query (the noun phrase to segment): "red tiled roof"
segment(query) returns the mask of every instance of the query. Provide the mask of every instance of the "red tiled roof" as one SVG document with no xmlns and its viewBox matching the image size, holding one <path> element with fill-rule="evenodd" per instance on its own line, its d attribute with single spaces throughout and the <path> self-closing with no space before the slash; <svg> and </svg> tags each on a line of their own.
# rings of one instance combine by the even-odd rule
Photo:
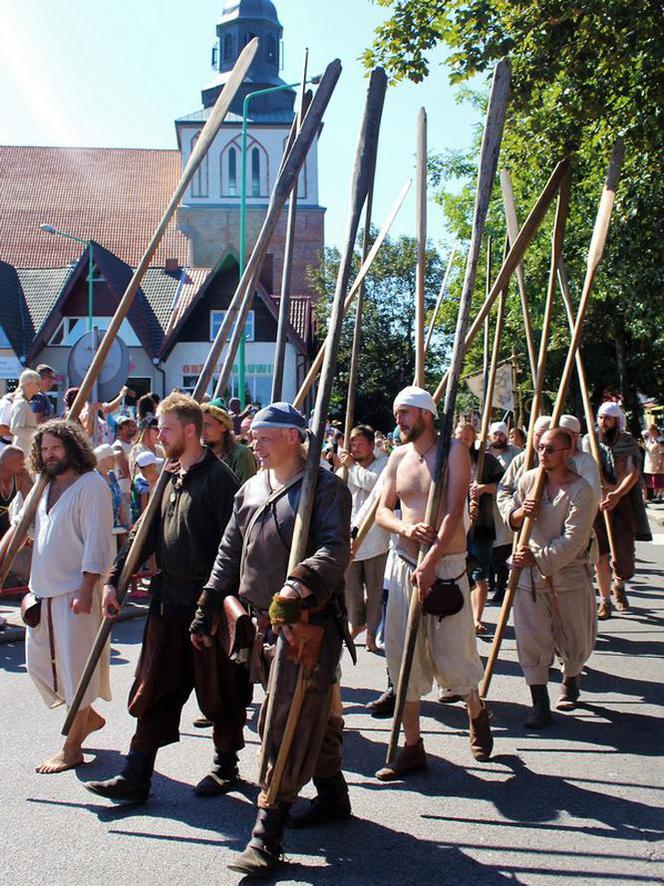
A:
<svg viewBox="0 0 664 886">
<path fill-rule="evenodd" d="M 180 153 L 175 150 L 0 146 L 0 260 L 18 267 L 40 268 L 63 266 L 79 258 L 84 248 L 82 244 L 40 231 L 39 225 L 46 222 L 70 234 L 94 240 L 132 267 L 138 264 L 163 214 L 181 175 Z M 164 266 L 166 258 L 176 258 L 181 265 L 187 265 L 188 241 L 177 229 L 174 216 L 153 259 L 153 264 Z"/>
</svg>

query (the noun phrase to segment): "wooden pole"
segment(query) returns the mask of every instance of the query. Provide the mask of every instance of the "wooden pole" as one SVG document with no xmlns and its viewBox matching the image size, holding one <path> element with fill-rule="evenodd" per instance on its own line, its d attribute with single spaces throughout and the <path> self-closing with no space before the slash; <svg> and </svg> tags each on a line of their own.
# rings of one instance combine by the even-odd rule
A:
<svg viewBox="0 0 664 886">
<path fill-rule="evenodd" d="M 545 187 L 538 198 L 517 237 L 510 247 L 510 251 L 504 261 L 491 289 L 488 300 L 484 303 L 466 336 L 465 349 L 467 351 L 481 327 L 485 317 L 500 292 L 505 289 L 516 266 L 522 259 L 529 244 L 542 222 L 549 206 L 558 190 L 560 182 L 569 167 L 569 160 L 563 160 L 557 164 Z M 446 388 L 448 380 L 449 370 L 443 376 L 434 394 L 434 399 L 438 403 Z"/>
<path fill-rule="evenodd" d="M 282 208 L 292 187 L 294 179 L 303 163 L 312 140 L 317 136 L 321 120 L 341 71 L 341 66 L 338 60 L 329 65 L 322 78 L 314 100 L 274 188 L 264 223 L 224 321 L 211 347 L 193 393 L 194 399 L 201 403 L 206 392 L 223 347 L 229 326 L 226 322 L 232 306 L 238 302 L 260 268 L 266 249 Z M 142 515 L 131 547 L 128 551 L 116 590 L 117 601 L 122 604 L 130 579 L 140 562 L 141 552 L 152 522 L 160 506 L 170 474 L 163 468 L 161 474 Z M 87 661 L 63 728 L 63 734 L 67 734 L 112 629 L 113 621 L 106 618 L 101 625 Z"/>
<path fill-rule="evenodd" d="M 588 435 L 592 457 L 596 461 L 600 477 L 603 477 L 601 453 L 595 423 L 595 417 L 590 398 L 588 386 L 581 351 L 577 350 L 575 360 L 579 385 L 581 393 Z M 566 268 L 562 257 L 558 265 L 558 279 L 571 333 L 574 329 L 574 316 L 571 297 L 569 291 Z M 613 529 L 609 512 L 602 511 L 609 544 L 612 562 L 615 563 L 617 559 Z"/>
<path fill-rule="evenodd" d="M 297 175 L 291 192 L 288 212 L 283 259 L 283 266 L 277 330 L 274 355 L 273 375 L 271 395 L 271 402 L 281 401 L 288 325 L 290 312 L 291 283 L 299 180 Z M 298 132 L 303 122 L 304 114 L 308 60 L 308 49 L 305 49 L 301 80 L 300 106 L 297 116 L 297 126 Z"/>
<path fill-rule="evenodd" d="M 615 195 L 624 153 L 623 142 L 619 138 L 613 150 L 588 253 L 585 279 L 570 345 L 562 375 L 551 420 L 551 428 L 557 427 L 562 414 L 573 366 L 581 339 L 585 316 L 596 273 L 603 253 L 607 238 L 609 225 L 615 200 Z M 510 574 L 510 579 L 498 622 L 480 691 L 482 696 L 486 697 L 516 590 L 521 570 L 513 568 Z M 518 539 L 518 548 L 527 547 L 535 521 L 528 517 L 524 520 Z M 540 500 L 546 480 L 544 469 L 540 466 L 531 494 L 536 501 Z"/>
<path fill-rule="evenodd" d="M 169 203 L 138 265 L 133 274 L 81 384 L 79 391 L 67 415 L 67 419 L 72 421 L 78 418 L 98 378 L 121 326 L 133 302 L 142 280 L 177 209 L 180 201 L 218 132 L 232 102 L 249 69 L 258 48 L 258 38 L 253 38 L 242 51 L 225 86 L 218 98 L 189 158 Z M 48 483 L 47 476 L 40 476 L 27 497 L 21 518 L 15 529 L 0 569 L 0 588 L 4 583 L 15 558 L 22 547 L 29 528 L 34 519 L 39 501 Z"/>
<path fill-rule="evenodd" d="M 417 122 L 416 228 L 417 234 L 417 254 L 415 300 L 415 373 L 414 384 L 423 387 L 425 382 L 424 358 L 425 354 L 424 341 L 426 256 L 427 214 L 427 119 L 425 108 L 421 108 L 418 115 Z"/>
<path fill-rule="evenodd" d="M 362 341 L 362 323 L 365 286 L 363 282 L 358 293 L 349 374 L 347 393 L 344 435 L 344 448 L 350 452 L 350 436 L 353 428 L 360 352 Z M 362 262 L 366 260 L 370 246 L 370 233 L 373 196 L 374 180 L 372 179 L 367 197 L 365 215 L 365 227 L 363 237 Z M 341 477 L 343 482 L 347 484 L 348 476 L 348 468 L 343 466 Z"/>
<path fill-rule="evenodd" d="M 486 408 L 489 367 L 490 333 L 490 312 L 487 312 L 484 323 L 483 359 L 482 372 L 482 382 L 483 412 Z M 485 290 L 485 301 L 488 299 L 491 287 L 491 274 L 492 270 L 491 265 L 491 236 L 487 236 L 486 259 Z"/>
<path fill-rule="evenodd" d="M 436 303 L 429 326 L 425 343 L 425 356 L 427 355 L 431 342 L 439 311 L 441 307 L 451 271 L 457 248 L 456 240 L 453 245 L 443 279 L 441 284 Z"/>
<path fill-rule="evenodd" d="M 389 212 L 382 227 L 347 296 L 344 303 L 344 317 L 348 310 L 364 281 L 380 248 L 385 240 L 411 186 L 411 181 L 407 180 L 404 184 Z M 308 394 L 315 382 L 321 369 L 323 362 L 328 339 L 326 337 L 317 354 L 293 402 L 296 408 L 301 409 Z"/>
<path fill-rule="evenodd" d="M 354 166 L 348 227 L 338 274 L 326 351 L 313 417 L 312 430 L 294 527 L 288 566 L 289 574 L 306 555 L 328 410 L 344 316 L 344 298 L 349 284 L 356 237 L 362 210 L 369 192 L 376 160 L 378 135 L 388 77 L 382 68 L 372 70 Z M 272 718 L 268 708 L 262 745 L 261 773 L 265 770 L 272 743 Z M 266 792 L 272 803 L 278 797 L 281 779 L 274 769 Z M 277 757 L 287 759 L 294 733 L 293 729 L 290 734 L 282 736 Z M 302 693 L 293 698 L 288 719 L 297 723 L 303 699 Z M 278 667 L 283 658 L 278 648 L 273 667 Z M 286 640 L 280 635 L 277 647 L 284 648 Z M 274 675 L 274 686 L 278 685 L 279 672 Z"/>
<path fill-rule="evenodd" d="M 533 387 L 536 385 L 536 353 L 531 323 L 527 291 L 525 285 L 523 262 L 519 262 L 515 270 L 520 297 L 525 337 Z M 513 243 L 519 231 L 519 227 L 510 174 L 507 169 L 503 169 L 500 174 L 501 188 L 504 209 L 509 241 Z"/>
<path fill-rule="evenodd" d="M 466 329 L 470 312 L 485 221 L 494 181 L 509 96 L 510 80 L 510 67 L 507 59 L 502 59 L 495 68 L 480 154 L 472 230 L 460 303 L 446 394 L 435 466 L 426 507 L 425 522 L 431 525 L 435 523 L 444 484 L 444 478 L 454 425 L 454 413 L 458 381 L 461 373 L 465 347 Z M 387 764 L 391 763 L 396 753 L 422 612 L 417 589 L 412 589 L 404 647 L 396 693 L 394 717 L 387 752 Z M 427 552 L 421 547 L 418 562 L 419 564 Z"/>
</svg>

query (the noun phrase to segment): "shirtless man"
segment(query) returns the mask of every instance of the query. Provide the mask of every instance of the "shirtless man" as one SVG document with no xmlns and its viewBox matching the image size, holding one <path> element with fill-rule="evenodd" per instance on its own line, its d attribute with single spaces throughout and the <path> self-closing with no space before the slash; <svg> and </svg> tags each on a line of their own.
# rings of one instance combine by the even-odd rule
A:
<svg viewBox="0 0 664 886">
<path fill-rule="evenodd" d="M 487 711 L 479 697 L 477 686 L 483 672 L 478 654 L 466 572 L 467 497 L 470 480 L 470 458 L 467 446 L 461 441 L 451 440 L 447 473 L 437 530 L 424 521 L 427 499 L 435 465 L 438 436 L 434 427 L 436 405 L 429 393 L 418 387 L 408 386 L 396 396 L 393 409 L 404 445 L 394 451 L 388 464 L 376 519 L 380 526 L 398 536 L 398 547 L 390 582 L 385 633 L 385 649 L 390 677 L 397 684 L 402 659 L 411 593 L 417 593 L 423 602 L 437 578 L 455 580 L 464 598 L 464 606 L 458 614 L 444 618 L 423 614 L 412 666 L 403 717 L 406 744 L 393 763 L 375 773 L 380 780 L 392 780 L 426 766 L 426 757 L 420 731 L 420 699 L 431 691 L 434 679 L 443 687 L 463 697 L 468 704 L 471 750 L 477 760 L 488 760 L 493 746 Z M 416 566 L 420 545 L 428 550 L 421 564 Z M 400 502 L 401 518 L 394 514 Z"/>
</svg>

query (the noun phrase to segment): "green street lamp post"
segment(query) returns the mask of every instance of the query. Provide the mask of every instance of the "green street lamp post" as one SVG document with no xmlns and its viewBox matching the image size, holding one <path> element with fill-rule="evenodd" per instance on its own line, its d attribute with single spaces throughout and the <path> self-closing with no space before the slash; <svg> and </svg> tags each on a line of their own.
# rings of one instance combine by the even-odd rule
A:
<svg viewBox="0 0 664 886">
<path fill-rule="evenodd" d="M 46 223 L 40 225 L 40 230 L 45 232 L 63 237 L 83 244 L 87 246 L 89 251 L 88 260 L 88 331 L 92 331 L 93 327 L 93 268 L 94 264 L 93 253 L 93 240 L 81 238 L 59 230 L 52 225 Z"/>
<path fill-rule="evenodd" d="M 297 82 L 263 89 L 248 93 L 243 100 L 243 106 L 241 140 L 241 182 L 239 272 L 241 279 L 245 266 L 246 238 L 246 170 L 247 148 L 247 130 L 249 103 L 257 97 L 299 87 L 301 83 Z M 243 330 L 240 342 L 238 356 L 238 393 L 242 410 L 245 405 L 245 337 Z M 305 82 L 314 84 L 320 82 L 320 75 L 316 75 Z"/>
</svg>

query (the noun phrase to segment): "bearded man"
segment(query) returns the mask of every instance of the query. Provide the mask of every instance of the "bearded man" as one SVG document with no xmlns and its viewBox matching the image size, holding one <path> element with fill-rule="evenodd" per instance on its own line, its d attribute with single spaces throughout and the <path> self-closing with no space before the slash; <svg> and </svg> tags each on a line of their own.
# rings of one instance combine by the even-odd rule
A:
<svg viewBox="0 0 664 886">
<path fill-rule="evenodd" d="M 223 407 L 223 401 L 215 399 L 207 403 L 202 404 L 203 420 L 202 442 L 212 450 L 216 456 L 228 465 L 237 478 L 241 487 L 249 479 L 256 474 L 256 463 L 252 450 L 247 446 L 237 441 L 233 429 L 233 422 L 230 415 Z"/>
<path fill-rule="evenodd" d="M 599 559 L 596 565 L 596 572 L 600 595 L 600 602 L 597 615 L 601 621 L 612 615 L 611 591 L 613 591 L 617 611 L 628 611 L 629 605 L 624 588 L 626 581 L 632 578 L 635 572 L 635 540 L 652 540 L 639 485 L 640 475 L 640 460 L 637 446 L 633 438 L 625 429 L 625 416 L 618 404 L 605 401 L 598 410 L 598 432 L 602 464 L 603 484 L 603 496 L 599 505 L 600 510 L 610 514 L 616 557 L 615 563 L 609 564 L 609 543 L 602 514 L 598 514 L 594 526 L 598 541 Z M 584 440 L 584 449 L 589 445 Z M 613 570 L 613 588 L 611 581 Z"/>
<path fill-rule="evenodd" d="M 111 493 L 104 479 L 95 471 L 96 459 L 86 436 L 79 425 L 57 419 L 42 423 L 34 435 L 30 456 L 33 472 L 47 476 L 49 482 L 36 511 L 29 590 L 42 602 L 35 623 L 26 629 L 26 660 L 28 672 L 48 707 L 71 704 L 89 653 L 97 634 L 102 618 L 101 579 L 113 561 L 113 514 Z M 62 749 L 36 768 L 38 773 L 49 774 L 77 767 L 84 762 L 82 743 L 90 733 L 103 727 L 105 720 L 91 707 L 95 699 L 111 699 L 109 678 L 110 650 L 107 646 L 92 677 Z"/>
<path fill-rule="evenodd" d="M 141 803 L 148 799 L 157 750 L 179 740 L 179 726 L 182 709 L 194 688 L 201 710 L 213 725 L 214 761 L 212 771 L 197 784 L 194 792 L 203 796 L 225 793 L 238 782 L 237 753 L 244 745 L 243 734 L 250 691 L 248 668 L 229 660 L 218 633 L 213 635 L 206 646 L 194 650 L 189 638 L 189 628 L 202 590 L 233 507 L 233 497 L 239 485 L 231 471 L 201 444 L 202 413 L 197 401 L 183 393 L 172 393 L 158 405 L 159 440 L 170 463 L 171 474 L 138 562 L 142 562 L 155 553 L 158 571 L 151 583 L 151 602 L 137 674 L 129 698 L 129 711 L 138 721 L 123 771 L 109 780 L 86 783 L 88 790 L 115 801 Z M 111 618 L 119 614 L 116 587 L 129 547 L 137 531 L 135 527 L 116 561 L 104 590 L 104 614 Z"/>
<path fill-rule="evenodd" d="M 424 522 L 426 505 L 435 467 L 438 438 L 434 425 L 437 409 L 431 394 L 418 387 L 409 385 L 396 396 L 393 408 L 403 445 L 394 451 L 387 466 L 376 521 L 382 528 L 398 536 L 397 557 L 390 577 L 385 632 L 385 651 L 391 679 L 396 685 L 399 675 L 405 641 L 411 593 L 417 593 L 423 603 L 437 578 L 455 581 L 463 597 L 463 607 L 457 614 L 441 618 L 423 613 L 415 649 L 403 716 L 405 746 L 393 763 L 375 773 L 380 780 L 391 780 L 427 766 L 426 756 L 420 732 L 420 699 L 431 691 L 434 680 L 443 688 L 465 699 L 468 707 L 471 750 L 477 760 L 487 760 L 493 747 L 487 711 L 479 697 L 477 686 L 483 672 L 477 649 L 466 567 L 466 537 L 469 526 L 467 499 L 471 473 L 469 449 L 462 440 L 451 440 L 438 527 Z M 421 563 L 417 565 L 420 546 L 427 546 L 428 550 Z M 400 505 L 401 517 L 394 512 Z"/>
</svg>

